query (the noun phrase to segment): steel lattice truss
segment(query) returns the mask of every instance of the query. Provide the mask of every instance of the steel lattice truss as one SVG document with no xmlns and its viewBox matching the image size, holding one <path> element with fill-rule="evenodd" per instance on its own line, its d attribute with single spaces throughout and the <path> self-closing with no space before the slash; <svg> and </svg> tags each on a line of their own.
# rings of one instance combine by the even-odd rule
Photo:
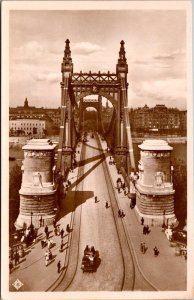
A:
<svg viewBox="0 0 194 300">
<path fill-rule="evenodd" d="M 97 72 L 99 73 L 94 73 L 88 72 L 90 73 L 85 73 L 79 72 L 81 73 L 73 73 L 71 81 L 71 84 L 74 86 L 79 85 L 93 85 L 97 84 L 110 85 L 118 85 L 119 83 L 116 73 L 112 73 L 108 72 L 109 73 L 105 73 Z"/>
</svg>

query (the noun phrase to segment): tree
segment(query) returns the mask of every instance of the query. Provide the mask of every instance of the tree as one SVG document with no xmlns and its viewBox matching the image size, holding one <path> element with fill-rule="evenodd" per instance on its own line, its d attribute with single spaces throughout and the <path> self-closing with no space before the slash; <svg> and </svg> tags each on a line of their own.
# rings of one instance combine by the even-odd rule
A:
<svg viewBox="0 0 194 300">
<path fill-rule="evenodd" d="M 16 164 L 12 169 L 10 172 L 9 177 L 9 226 L 10 232 L 14 230 L 14 223 L 19 213 L 19 206 L 20 200 L 19 191 L 21 187 L 22 177 L 22 175 L 21 168 Z"/>
<path fill-rule="evenodd" d="M 175 159 L 173 163 L 174 169 L 173 184 L 175 191 L 175 215 L 176 215 L 179 222 L 179 224 L 182 228 L 185 224 L 185 220 L 187 219 L 187 171 L 186 166 L 183 161 L 179 159 L 180 160 Z"/>
</svg>

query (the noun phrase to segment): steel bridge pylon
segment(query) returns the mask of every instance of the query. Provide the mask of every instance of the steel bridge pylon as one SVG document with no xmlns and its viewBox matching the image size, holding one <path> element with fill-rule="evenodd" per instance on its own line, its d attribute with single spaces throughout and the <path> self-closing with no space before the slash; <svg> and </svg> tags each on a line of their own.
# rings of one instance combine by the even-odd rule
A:
<svg viewBox="0 0 194 300">
<path fill-rule="evenodd" d="M 61 120 L 59 141 L 57 167 L 57 171 L 62 171 L 62 175 L 67 170 L 72 167 L 73 158 L 72 154 L 79 136 L 80 125 L 83 117 L 83 111 L 87 104 L 84 104 L 84 97 L 91 95 L 98 95 L 100 100 L 103 96 L 110 101 L 114 108 L 113 119 L 111 122 L 112 130 L 109 130 L 105 135 L 109 145 L 108 145 L 113 151 L 118 168 L 123 167 L 129 175 L 130 167 L 134 168 L 134 166 L 130 164 L 129 157 L 133 151 L 129 139 L 129 135 L 130 127 L 128 113 L 128 100 L 127 93 L 128 85 L 127 80 L 128 66 L 125 54 L 124 41 L 120 41 L 120 48 L 118 61 L 116 65 L 116 72 L 114 73 L 106 72 L 108 73 L 93 73 L 90 71 L 87 73 L 82 72 L 76 73 L 73 72 L 73 64 L 71 56 L 70 41 L 67 39 L 65 43 L 65 47 L 63 61 L 61 65 L 62 78 L 61 85 Z M 79 110 L 80 119 L 79 122 L 79 126 L 75 126 L 75 120 L 73 114 L 75 107 L 78 107 L 78 102 L 80 103 Z M 97 110 L 101 110 L 100 105 L 101 101 L 99 101 Z M 101 114 L 99 113 L 99 118 L 101 118 Z M 100 124 L 102 124 L 101 120 L 99 119 Z M 114 137 L 110 138 L 114 133 Z"/>
</svg>

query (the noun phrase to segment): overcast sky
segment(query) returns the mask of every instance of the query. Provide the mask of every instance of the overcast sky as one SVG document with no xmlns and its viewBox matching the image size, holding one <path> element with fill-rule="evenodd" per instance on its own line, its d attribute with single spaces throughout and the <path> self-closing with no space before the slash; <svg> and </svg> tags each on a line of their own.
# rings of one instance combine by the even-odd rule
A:
<svg viewBox="0 0 194 300">
<path fill-rule="evenodd" d="M 23 105 L 26 96 L 31 106 L 44 107 L 59 107 L 61 102 L 60 95 L 61 65 L 66 38 L 69 38 L 74 66 L 74 72 L 85 71 L 110 71 L 115 72 L 121 40 L 124 39 L 129 72 L 128 73 L 129 90 L 128 94 L 129 106 L 134 107 L 147 105 L 151 107 L 157 104 L 164 104 L 170 107 L 186 108 L 186 14 L 184 10 L 159 10 L 91 11 L 10 11 L 10 106 Z"/>
</svg>

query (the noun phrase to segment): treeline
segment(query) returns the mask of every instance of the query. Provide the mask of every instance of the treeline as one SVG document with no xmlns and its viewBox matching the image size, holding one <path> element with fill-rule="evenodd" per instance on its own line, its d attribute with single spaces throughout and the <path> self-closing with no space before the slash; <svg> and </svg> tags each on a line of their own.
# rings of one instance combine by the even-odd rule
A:
<svg viewBox="0 0 194 300">
<path fill-rule="evenodd" d="M 15 222 L 19 213 L 19 206 L 20 200 L 19 193 L 20 187 L 21 189 L 22 175 L 21 169 L 17 164 L 15 165 L 14 165 L 9 174 L 9 232 L 13 232 L 15 228 L 14 225 Z"/>
<path fill-rule="evenodd" d="M 183 160 L 174 158 L 176 159 L 173 160 L 174 172 L 173 179 L 173 183 L 175 191 L 175 214 L 179 222 L 180 227 L 182 227 L 185 225 L 187 218 L 187 169 L 186 165 Z"/>
</svg>

